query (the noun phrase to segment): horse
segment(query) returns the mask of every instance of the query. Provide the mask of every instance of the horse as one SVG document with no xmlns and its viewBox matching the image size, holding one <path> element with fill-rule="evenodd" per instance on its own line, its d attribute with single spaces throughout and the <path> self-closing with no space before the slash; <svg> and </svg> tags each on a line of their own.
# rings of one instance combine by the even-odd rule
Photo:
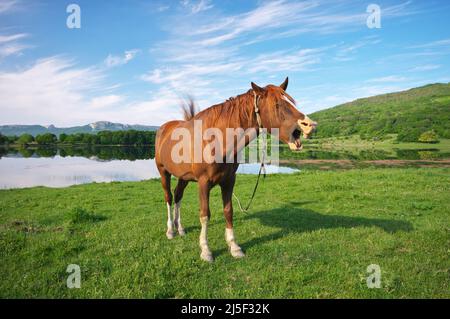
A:
<svg viewBox="0 0 450 319">
<path fill-rule="evenodd" d="M 180 236 L 185 236 L 185 231 L 181 223 L 181 202 L 184 191 L 189 182 L 197 182 L 199 192 L 201 229 L 199 243 L 201 251 L 200 258 L 208 262 L 213 262 L 213 255 L 208 245 L 207 235 L 208 223 L 211 215 L 209 205 L 210 190 L 218 184 L 221 189 L 223 205 L 223 211 L 226 223 L 225 232 L 225 239 L 232 257 L 240 258 L 245 256 L 235 237 L 233 227 L 233 211 L 232 196 L 239 164 L 236 160 L 238 152 L 258 136 L 261 128 L 272 134 L 276 129 L 281 141 L 288 144 L 291 151 L 300 151 L 302 147 L 301 134 L 306 140 L 315 131 L 317 124 L 297 109 L 295 100 L 286 93 L 289 81 L 287 77 L 281 85 L 268 85 L 262 88 L 251 81 L 251 88 L 245 93 L 229 99 L 222 103 L 214 105 L 197 113 L 193 101 L 183 108 L 184 114 L 184 120 L 176 120 L 167 122 L 158 129 L 155 144 L 155 162 L 161 177 L 161 182 L 167 207 L 167 228 L 166 235 L 169 240 L 175 237 L 174 227 Z M 222 133 L 229 129 L 236 129 L 241 128 L 251 133 L 232 136 L 231 143 L 225 143 L 215 136 L 205 140 L 197 141 L 195 135 L 196 126 L 204 130 L 212 128 Z M 211 141 L 216 143 L 215 149 L 210 149 L 209 158 L 199 160 L 194 157 L 198 152 L 202 155 Z M 180 151 L 180 132 L 190 133 L 184 142 L 185 147 Z M 173 197 L 171 190 L 171 175 L 178 178 Z M 174 160 L 175 148 L 184 161 Z M 235 161 L 228 161 L 216 160 L 229 156 Z M 170 213 L 174 202 L 173 219 Z"/>
</svg>

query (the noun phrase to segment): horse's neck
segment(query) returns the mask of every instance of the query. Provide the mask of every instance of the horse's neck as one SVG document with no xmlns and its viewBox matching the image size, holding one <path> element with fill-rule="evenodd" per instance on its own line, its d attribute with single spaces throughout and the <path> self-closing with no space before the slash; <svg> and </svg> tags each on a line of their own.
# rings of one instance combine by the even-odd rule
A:
<svg viewBox="0 0 450 319">
<path fill-rule="evenodd" d="M 228 139 L 227 128 L 235 131 L 243 129 L 244 133 L 246 133 L 237 140 L 236 149 L 233 145 L 233 149 L 226 149 L 231 145 L 227 142 L 224 146 L 224 150 L 227 155 L 229 152 L 233 152 L 235 155 L 242 150 L 251 142 L 258 136 L 258 123 L 256 117 L 255 110 L 255 106 L 252 99 L 250 103 L 244 103 L 244 105 L 238 105 L 239 111 L 225 124 L 220 128 L 226 141 Z"/>
</svg>

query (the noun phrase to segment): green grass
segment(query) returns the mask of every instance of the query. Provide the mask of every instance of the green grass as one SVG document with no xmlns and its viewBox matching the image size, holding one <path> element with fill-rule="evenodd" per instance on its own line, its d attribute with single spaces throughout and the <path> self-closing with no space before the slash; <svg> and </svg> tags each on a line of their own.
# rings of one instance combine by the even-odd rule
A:
<svg viewBox="0 0 450 319">
<path fill-rule="evenodd" d="M 339 171 L 306 171 L 293 175 L 269 175 L 261 185 L 249 214 L 235 212 L 235 230 L 237 239 L 248 256 L 236 261 L 228 253 L 224 239 L 224 225 L 219 189 L 213 190 L 211 203 L 212 217 L 209 232 L 210 247 L 216 259 L 211 265 L 200 260 L 198 242 L 199 231 L 197 189 L 195 184 L 188 186 L 182 206 L 182 219 L 188 235 L 184 238 L 177 237 L 170 242 L 165 236 L 166 210 L 159 181 L 100 184 L 90 184 L 62 189 L 37 188 L 0 191 L 0 297 L 35 297 L 78 298 L 82 297 L 211 298 L 215 297 L 294 298 L 383 298 L 430 297 L 449 298 L 450 234 L 449 168 L 392 168 Z M 81 289 L 66 289 L 66 269 L 69 264 L 79 264 L 82 272 Z M 378 264 L 382 270 L 381 289 L 369 289 L 366 285 L 366 267 L 371 264 Z M 256 176 L 238 176 L 236 193 L 244 202 L 250 197 Z"/>
</svg>

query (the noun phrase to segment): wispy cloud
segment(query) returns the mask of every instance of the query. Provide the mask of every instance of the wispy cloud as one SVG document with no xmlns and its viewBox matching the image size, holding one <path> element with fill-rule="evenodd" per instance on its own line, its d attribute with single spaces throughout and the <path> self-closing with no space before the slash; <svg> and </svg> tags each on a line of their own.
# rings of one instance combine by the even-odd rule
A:
<svg viewBox="0 0 450 319">
<path fill-rule="evenodd" d="M 105 60 L 104 62 L 107 67 L 112 67 L 126 64 L 130 61 L 136 57 L 136 55 L 141 51 L 137 49 L 132 49 L 134 50 L 129 50 L 124 52 L 122 56 L 114 55 L 110 54 Z"/>
<path fill-rule="evenodd" d="M 96 70 L 88 68 L 83 69 L 75 68 L 73 62 L 61 57 L 52 57 L 36 61 L 34 65 L 28 68 L 14 72 L 0 72 L 0 105 L 3 121 L 7 122 L 38 123 L 48 123 L 53 121 L 62 122 L 70 122 L 89 113 L 86 108 L 87 102 L 85 97 L 91 89 L 97 87 L 102 75 Z M 70 119 L 66 116 L 70 115 Z"/>
<path fill-rule="evenodd" d="M 346 45 L 345 44 L 339 45 L 337 46 L 336 50 L 336 54 L 334 58 L 334 60 L 339 61 L 347 61 L 354 60 L 357 54 L 358 50 L 368 46 L 379 44 L 382 40 L 377 37 L 369 37 L 361 40 L 355 43 L 350 44 Z"/>
<path fill-rule="evenodd" d="M 214 7 L 214 6 L 211 2 L 211 0 L 197 0 L 199 1 L 191 0 L 183 0 L 180 2 L 182 6 L 188 8 L 191 12 L 193 14 L 208 10 Z"/>
<path fill-rule="evenodd" d="M 100 109 L 117 105 L 125 100 L 123 96 L 111 94 L 111 95 L 100 96 L 92 98 L 89 104 L 92 108 Z"/>
<path fill-rule="evenodd" d="M 20 1 L 14 0 L 0 0 L 0 14 L 6 13 L 14 9 L 14 8 L 18 3 Z"/>
<path fill-rule="evenodd" d="M 253 35 L 261 41 L 267 40 L 273 37 L 288 37 L 304 33 L 320 33 L 324 34 L 344 32 L 346 30 L 352 30 L 366 28 L 367 13 L 363 10 L 349 11 L 347 6 L 344 10 L 341 2 L 326 2 L 326 8 L 320 0 L 310 0 L 299 2 L 295 1 L 277 0 L 264 2 L 256 8 L 245 13 L 214 18 L 214 22 L 204 24 L 192 29 L 191 36 L 201 36 L 198 44 L 205 46 L 214 46 L 244 36 Z M 408 9 L 412 2 L 408 1 L 397 5 L 383 8 L 383 19 L 409 15 L 415 12 Z M 272 30 L 282 30 L 282 32 L 275 32 L 265 39 L 255 34 Z"/>
<path fill-rule="evenodd" d="M 162 5 L 160 6 L 155 10 L 158 12 L 163 12 L 171 8 L 170 7 L 169 5 Z"/>
<path fill-rule="evenodd" d="M 6 43 L 9 42 L 16 41 L 20 39 L 24 38 L 28 36 L 28 34 L 22 33 L 18 33 L 20 34 L 6 35 L 0 35 L 0 44 Z"/>
<path fill-rule="evenodd" d="M 401 76 L 395 75 L 392 75 L 388 76 L 382 77 L 370 79 L 365 82 L 379 83 L 398 82 L 402 82 L 408 80 L 408 78 Z"/>
<path fill-rule="evenodd" d="M 414 72 L 415 71 L 421 72 L 423 71 L 427 71 L 436 70 L 441 68 L 441 65 L 433 64 L 425 64 L 427 65 L 423 65 L 412 68 L 410 71 Z"/>
<path fill-rule="evenodd" d="M 117 86 L 107 86 L 106 81 L 106 68 L 92 67 L 83 68 L 77 67 L 73 60 L 60 56 L 55 56 L 36 61 L 32 66 L 16 71 L 0 71 L 0 109 L 2 113 L 2 122 L 10 124 L 53 124 L 62 126 L 88 123 L 101 120 L 107 120 L 125 123 L 140 123 L 159 124 L 165 120 L 177 117 L 179 113 L 178 106 L 179 97 L 169 89 L 161 89 L 154 93 L 147 99 L 133 100 L 123 95 L 114 93 Z M 105 95 L 104 91 L 113 91 Z"/>
<path fill-rule="evenodd" d="M 450 39 L 445 39 L 441 40 L 433 41 L 417 45 L 411 46 L 408 48 L 431 48 L 443 46 L 450 46 Z"/>
<path fill-rule="evenodd" d="M 22 39 L 28 37 L 28 34 L 22 33 L 17 33 L 19 34 L 4 35 L 0 35 L 0 60 L 9 56 L 21 54 L 23 50 L 24 50 L 31 47 L 20 42 L 18 41 Z"/>
</svg>

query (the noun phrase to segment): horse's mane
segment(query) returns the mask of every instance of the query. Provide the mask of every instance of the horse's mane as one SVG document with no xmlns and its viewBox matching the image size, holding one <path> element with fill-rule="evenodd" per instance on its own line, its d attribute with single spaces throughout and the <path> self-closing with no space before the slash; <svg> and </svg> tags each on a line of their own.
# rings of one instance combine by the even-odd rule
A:
<svg viewBox="0 0 450 319">
<path fill-rule="evenodd" d="M 181 106 L 183 114 L 184 120 L 187 121 L 191 120 L 195 115 L 197 111 L 196 110 L 196 106 L 194 101 L 192 97 L 189 96 L 187 102 L 185 101 L 182 102 Z"/>
<path fill-rule="evenodd" d="M 186 112 L 186 108 L 182 108 L 185 116 L 185 120 L 189 120 L 193 119 L 198 120 L 202 120 L 207 127 L 215 127 L 219 121 L 223 122 L 230 127 L 234 127 L 232 124 L 248 123 L 247 124 L 251 125 L 252 121 L 253 99 L 252 90 L 250 90 L 245 93 L 235 97 L 231 97 L 222 103 L 214 105 L 195 114 L 195 106 L 192 100 L 190 100 L 189 107 L 189 113 Z"/>
</svg>

